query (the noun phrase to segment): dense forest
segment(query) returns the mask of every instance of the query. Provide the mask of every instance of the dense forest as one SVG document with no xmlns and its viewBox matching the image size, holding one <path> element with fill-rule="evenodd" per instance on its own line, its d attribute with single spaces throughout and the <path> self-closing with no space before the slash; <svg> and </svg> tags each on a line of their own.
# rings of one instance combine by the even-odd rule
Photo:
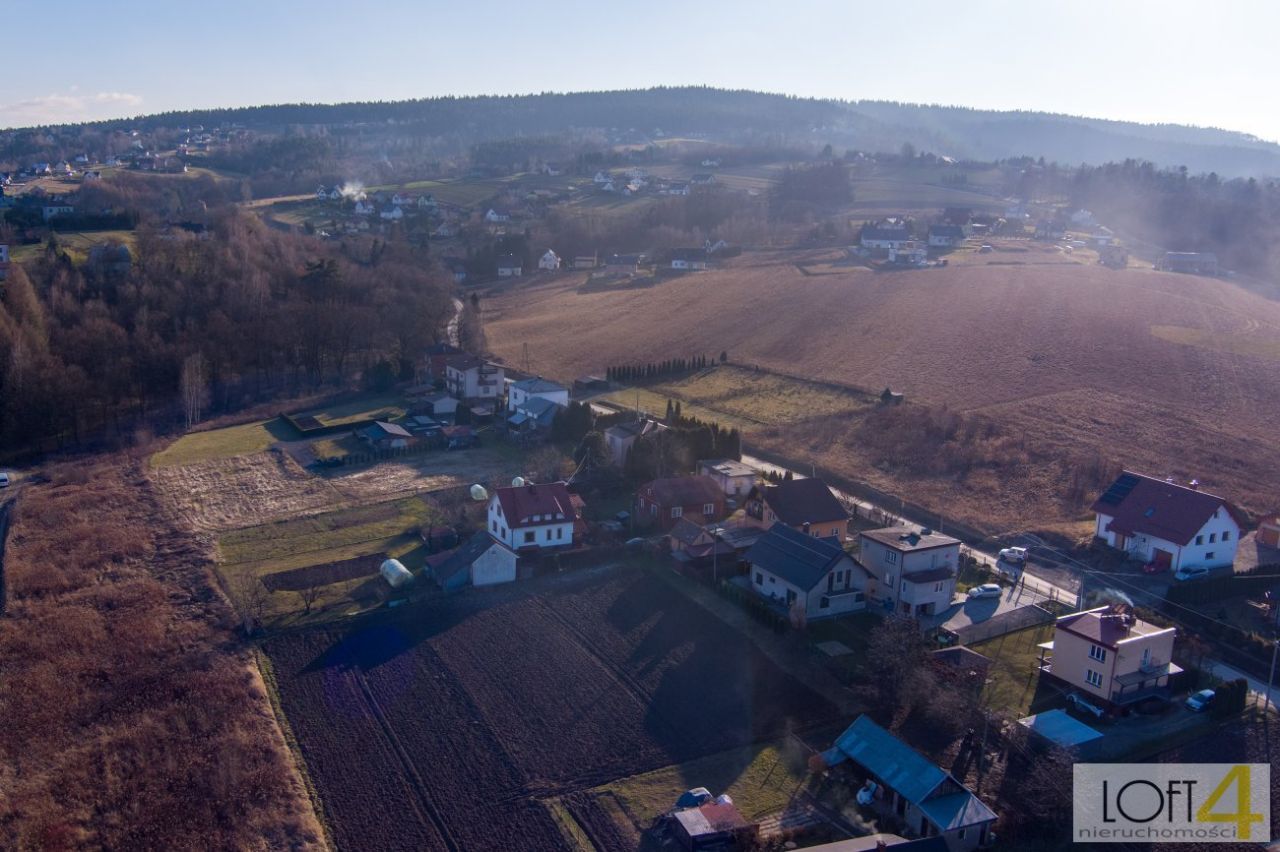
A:
<svg viewBox="0 0 1280 852">
<path fill-rule="evenodd" d="M 402 377 L 411 377 L 417 352 L 441 338 L 453 309 L 445 285 L 402 247 L 352 243 L 344 250 L 330 250 L 307 238 L 270 230 L 256 219 L 227 208 L 212 217 L 206 237 L 145 224 L 138 230 L 134 262 L 125 267 L 92 259 L 78 263 L 53 240 L 38 260 L 11 268 L 0 301 L 0 437 L 7 446 L 48 446 L 83 440 L 107 426 L 116 432 L 140 416 L 172 414 L 180 391 L 199 414 L 224 410 L 276 394 L 318 387 L 381 361 Z"/>
<path fill-rule="evenodd" d="M 1029 155 L 1071 165 L 1137 158 L 1166 166 L 1185 166 L 1194 173 L 1214 171 L 1226 176 L 1280 176 L 1280 146 L 1242 133 L 1176 125 L 1151 125 L 1024 111 L 1008 112 L 876 101 L 835 101 L 701 87 L 666 87 L 642 90 L 477 97 L 446 97 L 396 102 L 297 104 L 178 112 L 64 128 L 27 129 L 0 134 L 0 164 L 55 152 L 74 153 L 77 146 L 118 133 L 172 128 L 238 126 L 272 134 L 324 131 L 342 144 L 383 145 L 387 157 L 446 157 L 482 145 L 516 138 L 600 134 L 615 140 L 686 136 L 751 145 L 793 145 L 808 148 L 818 142 L 870 151 L 897 151 L 903 143 L 959 159 L 990 160 Z M 479 162 L 503 157 L 501 145 L 481 148 Z"/>
</svg>

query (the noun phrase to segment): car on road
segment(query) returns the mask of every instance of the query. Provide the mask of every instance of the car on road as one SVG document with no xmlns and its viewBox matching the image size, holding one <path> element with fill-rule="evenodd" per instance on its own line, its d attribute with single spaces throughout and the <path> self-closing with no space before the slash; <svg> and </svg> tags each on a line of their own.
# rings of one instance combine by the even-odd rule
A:
<svg viewBox="0 0 1280 852">
<path fill-rule="evenodd" d="M 1021 565 L 1025 564 L 1028 554 L 1027 548 L 1023 547 L 1009 547 L 1000 550 L 998 556 L 1000 561 L 1013 565 Z"/>
<path fill-rule="evenodd" d="M 1185 702 L 1185 706 L 1190 710 L 1194 712 L 1202 712 L 1212 703 L 1216 695 L 1215 689 L 1203 689 L 1188 697 Z"/>
<path fill-rule="evenodd" d="M 970 588 L 967 593 L 968 597 L 972 599 L 993 598 L 998 598 L 1002 596 L 1003 592 L 1002 587 L 994 583 L 989 583 Z"/>
<path fill-rule="evenodd" d="M 5 472 L 0 472 L 0 488 L 4 488 L 8 487 L 11 483 L 11 478 L 9 473 Z"/>
<path fill-rule="evenodd" d="M 1178 569 L 1173 575 L 1175 580 L 1184 582 L 1198 580 L 1207 578 L 1210 574 L 1210 568 L 1203 566 L 1185 566 Z"/>
</svg>

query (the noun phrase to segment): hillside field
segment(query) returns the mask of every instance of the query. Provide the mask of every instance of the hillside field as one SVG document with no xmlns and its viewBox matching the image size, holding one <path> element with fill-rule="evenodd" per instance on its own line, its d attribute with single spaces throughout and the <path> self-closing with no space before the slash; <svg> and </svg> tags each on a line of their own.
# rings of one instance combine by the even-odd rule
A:
<svg viewBox="0 0 1280 852">
<path fill-rule="evenodd" d="M 535 279 L 484 298 L 486 338 L 497 356 L 519 364 L 525 343 L 537 372 L 564 380 L 617 365 L 728 351 L 732 364 L 879 393 L 886 385 L 907 395 L 908 405 L 894 414 L 866 407 L 836 414 L 823 405 L 780 416 L 776 391 L 744 389 L 735 399 L 720 387 L 703 398 L 674 386 L 651 388 L 654 400 L 665 392 L 759 425 L 747 431 L 747 442 L 871 484 L 993 532 L 1076 524 L 1086 516 L 1084 486 L 1066 484 L 1083 467 L 1097 468 L 1094 480 L 1115 465 L 1200 481 L 1258 513 L 1280 505 L 1280 428 L 1269 402 L 1280 398 L 1280 305 L 1223 280 L 1134 269 L 1114 271 L 1036 243 L 959 255 L 949 268 L 881 272 L 838 263 L 838 252 L 749 252 L 718 270 L 662 279 L 643 287 L 585 288 L 577 275 Z M 926 464 L 915 457 L 923 444 L 892 446 L 900 431 L 939 418 L 960 428 L 980 451 L 972 464 L 956 464 L 942 449 Z"/>
</svg>

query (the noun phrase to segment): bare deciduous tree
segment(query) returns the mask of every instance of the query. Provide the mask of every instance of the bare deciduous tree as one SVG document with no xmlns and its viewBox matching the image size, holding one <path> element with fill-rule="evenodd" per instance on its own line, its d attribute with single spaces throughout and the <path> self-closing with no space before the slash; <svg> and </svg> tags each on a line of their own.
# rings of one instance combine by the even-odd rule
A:
<svg viewBox="0 0 1280 852">
<path fill-rule="evenodd" d="M 246 635 L 253 635 L 261 624 L 267 612 L 271 594 L 259 578 L 250 574 L 244 574 L 235 578 L 231 584 L 230 592 L 233 604 L 241 617 L 243 629 Z"/>
<path fill-rule="evenodd" d="M 312 582 L 302 589 L 297 591 L 299 599 L 303 605 L 304 614 L 310 614 L 314 606 L 320 598 L 323 591 L 323 585 L 316 582 Z"/>
<path fill-rule="evenodd" d="M 188 429 L 201 421 L 205 408 L 208 403 L 209 394 L 206 364 L 203 354 L 197 352 L 190 355 L 183 361 L 180 380 L 180 392 L 183 404 L 186 423 Z"/>
</svg>

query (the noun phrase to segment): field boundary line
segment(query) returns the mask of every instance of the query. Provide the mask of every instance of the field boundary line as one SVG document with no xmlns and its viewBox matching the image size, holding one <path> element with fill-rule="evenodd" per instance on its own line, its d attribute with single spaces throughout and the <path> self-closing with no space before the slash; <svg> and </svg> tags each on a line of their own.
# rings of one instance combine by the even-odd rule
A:
<svg viewBox="0 0 1280 852">
<path fill-rule="evenodd" d="M 463 852 L 448 830 L 442 818 L 427 792 L 425 784 L 391 724 L 383 712 L 358 665 L 353 660 L 351 667 L 354 679 L 364 697 L 366 702 L 401 764 L 406 778 L 414 789 L 422 809 L 419 814 L 427 817 L 440 834 L 450 852 Z"/>
</svg>

